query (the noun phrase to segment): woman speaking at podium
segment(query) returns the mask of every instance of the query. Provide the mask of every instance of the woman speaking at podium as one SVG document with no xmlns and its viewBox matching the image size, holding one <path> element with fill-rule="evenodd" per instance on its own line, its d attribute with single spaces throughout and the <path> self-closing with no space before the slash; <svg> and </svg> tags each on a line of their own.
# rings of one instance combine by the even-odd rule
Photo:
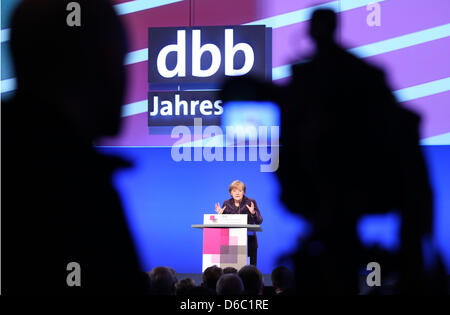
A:
<svg viewBox="0 0 450 315">
<path fill-rule="evenodd" d="M 247 224 L 261 224 L 263 220 L 255 200 L 246 196 L 245 195 L 246 187 L 244 183 L 238 180 L 234 180 L 229 187 L 229 191 L 231 198 L 224 202 L 222 208 L 218 202 L 215 206 L 215 211 L 219 214 L 247 214 Z M 257 241 L 256 232 L 252 232 L 248 231 L 248 255 L 250 258 L 250 264 L 256 266 L 257 258 L 257 249 L 258 245 Z"/>
</svg>

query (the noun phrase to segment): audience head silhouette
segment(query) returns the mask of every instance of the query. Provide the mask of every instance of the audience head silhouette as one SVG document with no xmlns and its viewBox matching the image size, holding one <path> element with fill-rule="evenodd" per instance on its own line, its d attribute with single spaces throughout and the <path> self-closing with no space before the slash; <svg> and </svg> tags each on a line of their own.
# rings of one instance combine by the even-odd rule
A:
<svg viewBox="0 0 450 315">
<path fill-rule="evenodd" d="M 202 286 L 206 287 L 211 290 L 214 291 L 216 290 L 216 286 L 218 279 L 222 276 L 223 272 L 222 268 L 219 267 L 215 265 L 205 269 L 203 273 L 203 281 Z"/>
<path fill-rule="evenodd" d="M 334 42 L 334 37 L 336 29 L 337 24 L 337 20 L 336 13 L 329 9 L 320 9 L 315 11 L 314 10 L 309 27 L 309 33 L 319 47 L 329 44 Z"/>
<path fill-rule="evenodd" d="M 258 295 L 262 294 L 263 286 L 263 281 L 261 272 L 253 265 L 246 265 L 239 270 L 238 275 L 242 279 L 244 286 L 246 294 L 253 295 Z"/>
<path fill-rule="evenodd" d="M 155 295 L 175 295 L 175 288 L 176 280 L 172 270 L 166 267 L 156 267 L 151 270 L 150 275 L 151 282 L 152 288 L 152 293 Z"/>
<path fill-rule="evenodd" d="M 294 280 L 294 276 L 292 272 L 287 268 L 283 266 L 281 266 L 274 269 L 271 274 L 272 284 L 275 289 L 276 294 L 281 294 L 293 288 Z"/>
<path fill-rule="evenodd" d="M 242 295 L 244 292 L 244 286 L 242 281 L 240 277 L 234 273 L 228 273 L 222 275 L 217 282 L 216 291 L 218 295 Z"/>
</svg>

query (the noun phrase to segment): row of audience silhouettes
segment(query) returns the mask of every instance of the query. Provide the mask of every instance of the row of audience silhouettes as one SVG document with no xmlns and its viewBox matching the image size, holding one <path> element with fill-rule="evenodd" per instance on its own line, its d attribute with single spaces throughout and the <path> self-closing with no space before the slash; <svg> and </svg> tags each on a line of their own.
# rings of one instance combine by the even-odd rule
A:
<svg viewBox="0 0 450 315">
<path fill-rule="evenodd" d="M 192 278 L 185 278 L 178 281 L 176 271 L 169 267 L 155 267 L 148 273 L 149 279 L 149 293 L 153 295 L 187 295 L 198 296 L 221 295 L 263 295 L 267 296 L 276 295 L 289 295 L 293 294 L 294 288 L 294 278 L 293 274 L 288 268 L 281 266 L 274 269 L 271 274 L 272 286 L 265 286 L 262 274 L 254 265 L 247 265 L 238 270 L 232 267 L 228 267 L 223 269 L 215 265 L 205 269 L 202 275 L 202 283 L 197 286 Z"/>
</svg>

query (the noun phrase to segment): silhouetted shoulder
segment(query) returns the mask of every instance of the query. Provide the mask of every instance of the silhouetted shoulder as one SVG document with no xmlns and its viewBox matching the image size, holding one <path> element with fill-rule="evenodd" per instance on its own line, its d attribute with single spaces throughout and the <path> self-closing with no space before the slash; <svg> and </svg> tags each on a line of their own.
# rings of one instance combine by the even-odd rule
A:
<svg viewBox="0 0 450 315">
<path fill-rule="evenodd" d="M 104 169 L 107 173 L 111 173 L 118 169 L 127 168 L 132 167 L 133 166 L 131 162 L 122 158 L 114 156 L 109 156 L 96 152 L 95 156 L 96 158 L 96 163 L 99 167 Z"/>
<path fill-rule="evenodd" d="M 312 65 L 310 61 L 311 60 L 306 60 L 293 64 L 291 68 L 292 74 L 293 77 L 297 77 L 299 75 L 303 73 L 308 72 L 312 69 Z"/>
<path fill-rule="evenodd" d="M 384 78 L 384 71 L 380 68 L 375 65 L 368 63 L 362 59 L 359 58 L 353 54 L 344 49 L 339 49 L 340 53 L 341 60 L 345 60 L 344 64 L 349 65 L 347 64 L 351 64 L 353 65 L 353 69 L 360 69 L 367 72 L 368 75 L 377 76 L 383 78 Z"/>
</svg>

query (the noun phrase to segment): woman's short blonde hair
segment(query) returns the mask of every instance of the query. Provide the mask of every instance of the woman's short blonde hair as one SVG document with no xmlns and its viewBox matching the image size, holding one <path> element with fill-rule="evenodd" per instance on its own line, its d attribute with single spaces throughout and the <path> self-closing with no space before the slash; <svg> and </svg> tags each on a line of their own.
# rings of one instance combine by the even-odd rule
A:
<svg viewBox="0 0 450 315">
<path fill-rule="evenodd" d="M 238 180 L 236 180 L 234 181 L 230 184 L 229 189 L 230 195 L 231 193 L 231 192 L 234 188 L 238 188 L 239 190 L 241 187 L 244 193 L 246 192 L 246 187 L 244 183 Z"/>
</svg>

